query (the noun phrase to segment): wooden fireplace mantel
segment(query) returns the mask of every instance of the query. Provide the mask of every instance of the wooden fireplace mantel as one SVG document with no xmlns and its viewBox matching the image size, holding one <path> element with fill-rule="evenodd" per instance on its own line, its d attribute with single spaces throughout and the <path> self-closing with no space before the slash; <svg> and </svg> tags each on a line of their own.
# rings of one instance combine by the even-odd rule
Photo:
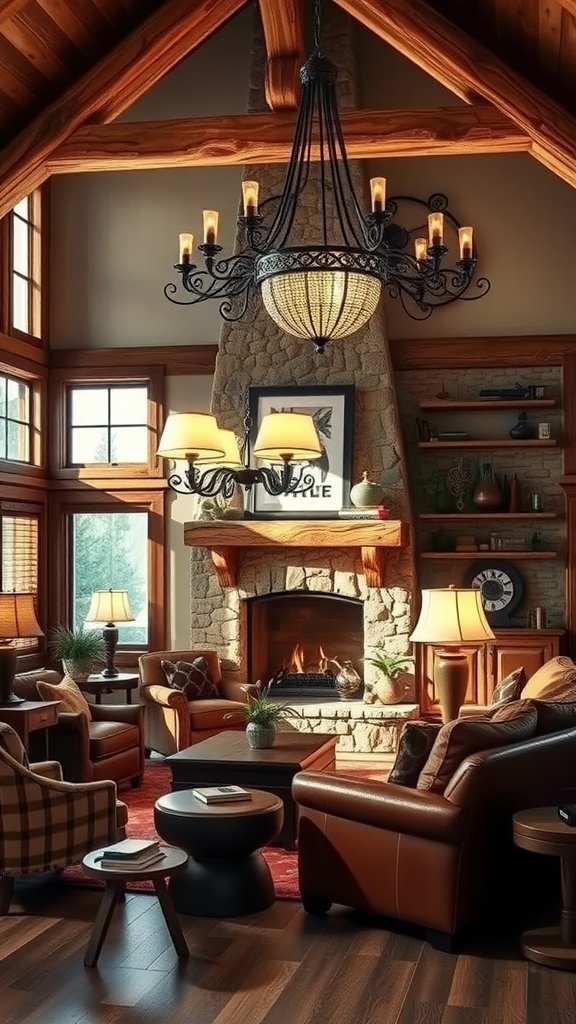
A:
<svg viewBox="0 0 576 1024">
<path fill-rule="evenodd" d="M 351 547 L 360 548 L 365 578 L 368 587 L 380 587 L 384 585 L 385 549 L 406 547 L 409 539 L 409 523 L 397 520 L 370 521 L 358 520 L 257 520 L 248 519 L 239 521 L 196 521 L 183 524 L 185 545 L 209 548 L 221 584 L 225 587 L 236 586 L 239 556 L 242 549 L 253 547 Z"/>
</svg>

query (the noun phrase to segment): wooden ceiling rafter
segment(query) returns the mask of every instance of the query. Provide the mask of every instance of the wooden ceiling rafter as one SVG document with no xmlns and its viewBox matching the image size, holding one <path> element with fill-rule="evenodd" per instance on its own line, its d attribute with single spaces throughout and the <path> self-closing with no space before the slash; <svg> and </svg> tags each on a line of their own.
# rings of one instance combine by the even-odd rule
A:
<svg viewBox="0 0 576 1024">
<path fill-rule="evenodd" d="M 219 166 L 255 163 L 282 163 L 288 160 L 292 145 L 295 115 L 287 112 L 265 113 L 156 122 L 118 122 L 102 126 L 85 125 L 54 151 L 47 164 L 50 173 L 64 173 L 202 166 Z M 342 111 L 341 121 L 348 154 L 351 158 L 404 157 L 439 155 L 527 152 L 531 145 L 530 137 L 488 105 L 477 106 L 454 106 L 428 110 Z"/>
<path fill-rule="evenodd" d="M 478 96 L 490 103 L 528 134 L 532 141 L 530 153 L 544 166 L 572 186 L 576 188 L 576 119 L 564 111 L 546 95 L 496 57 L 485 47 L 457 28 L 421 0 L 371 0 L 332 0 L 342 9 L 442 84 L 467 101 Z"/>
<path fill-rule="evenodd" d="M 576 0 L 559 0 L 561 7 L 574 17 L 576 17 Z"/>
<path fill-rule="evenodd" d="M 300 68 L 304 59 L 305 44 L 304 21 L 304 0 L 285 0 L 281 6 L 277 0 L 258 0 L 267 54 L 265 77 L 265 98 L 271 110 L 291 110 L 297 108 L 300 90 Z"/>
<path fill-rule="evenodd" d="M 48 177 L 47 162 L 52 152 L 77 128 L 88 120 L 104 122 L 112 120 L 121 114 L 178 62 L 203 43 L 246 4 L 246 0 L 167 0 L 162 5 L 98 64 L 41 113 L 0 156 L 0 178 L 3 184 L 0 200 L 0 218 L 4 215 L 23 197 L 41 184 Z"/>
</svg>

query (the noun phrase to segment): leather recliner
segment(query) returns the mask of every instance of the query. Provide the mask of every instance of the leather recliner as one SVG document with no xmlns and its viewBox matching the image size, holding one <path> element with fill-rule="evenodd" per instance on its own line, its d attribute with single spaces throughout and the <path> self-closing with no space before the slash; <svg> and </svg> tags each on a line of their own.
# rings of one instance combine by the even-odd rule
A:
<svg viewBox="0 0 576 1024">
<path fill-rule="evenodd" d="M 304 907 L 309 913 L 325 914 L 333 902 L 424 926 L 432 943 L 450 949 L 452 937 L 487 913 L 493 916 L 526 903 L 526 891 L 537 892 L 536 874 L 543 878 L 540 862 L 553 860 L 528 854 L 513 845 L 512 816 L 516 811 L 532 807 L 557 805 L 562 787 L 576 786 L 576 726 L 465 757 L 442 794 L 383 782 L 360 781 L 333 774 L 304 771 L 294 777 L 292 791 L 299 813 L 298 856 L 300 890 Z M 553 864 L 555 889 L 559 889 L 558 864 Z"/>
</svg>

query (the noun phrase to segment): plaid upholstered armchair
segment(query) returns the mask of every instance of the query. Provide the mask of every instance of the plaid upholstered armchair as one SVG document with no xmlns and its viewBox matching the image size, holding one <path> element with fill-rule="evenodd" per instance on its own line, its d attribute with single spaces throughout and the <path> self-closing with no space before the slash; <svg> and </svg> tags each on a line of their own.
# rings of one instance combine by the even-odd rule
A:
<svg viewBox="0 0 576 1024">
<path fill-rule="evenodd" d="M 27 766 L 25 751 L 19 738 L 10 726 L 0 723 L 0 915 L 8 913 L 15 877 L 59 869 L 81 861 L 86 853 L 122 838 L 127 818 L 126 805 L 116 800 L 116 784 L 111 781 L 78 784 L 63 782 L 59 762 L 44 762 Z"/>
</svg>

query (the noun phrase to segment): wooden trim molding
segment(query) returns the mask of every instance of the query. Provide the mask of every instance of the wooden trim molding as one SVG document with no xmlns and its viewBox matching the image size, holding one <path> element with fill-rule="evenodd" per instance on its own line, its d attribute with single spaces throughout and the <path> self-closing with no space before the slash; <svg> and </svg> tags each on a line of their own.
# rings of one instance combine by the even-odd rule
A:
<svg viewBox="0 0 576 1024">
<path fill-rule="evenodd" d="M 562 366 L 566 355 L 576 352 L 576 335 L 535 336 L 520 336 L 419 339 L 397 339 L 388 341 L 394 369 L 398 371 L 432 369 L 487 368 L 518 366 Z"/>
<path fill-rule="evenodd" d="M 166 375 L 210 375 L 214 373 L 218 345 L 183 345 L 181 346 L 158 346 L 143 348 L 75 349 L 67 349 L 53 350 L 50 354 L 50 369 L 94 370 L 100 378 L 108 370 L 124 369 L 141 366 L 143 357 L 149 367 L 162 367 Z"/>
<path fill-rule="evenodd" d="M 227 587 L 236 586 L 239 561 L 239 549 L 254 547 L 337 547 L 352 547 L 360 549 L 366 582 L 369 587 L 384 587 L 385 560 L 386 548 L 405 548 L 409 541 L 409 525 L 404 521 L 386 520 L 377 522 L 332 520 L 245 520 L 207 523 L 202 521 L 184 523 L 185 545 L 209 548 L 221 585 Z"/>
</svg>

